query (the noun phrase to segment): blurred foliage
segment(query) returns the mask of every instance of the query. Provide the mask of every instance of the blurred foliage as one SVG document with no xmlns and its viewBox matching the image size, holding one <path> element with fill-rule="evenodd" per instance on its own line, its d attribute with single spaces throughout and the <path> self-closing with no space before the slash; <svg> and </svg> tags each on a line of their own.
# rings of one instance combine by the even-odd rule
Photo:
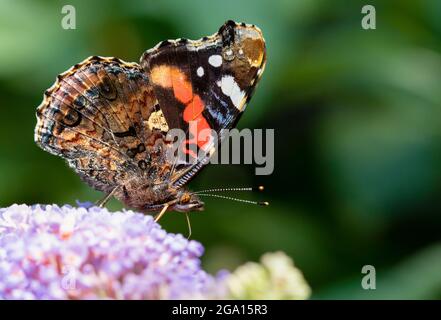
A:
<svg viewBox="0 0 441 320">
<path fill-rule="evenodd" d="M 261 83 L 239 126 L 254 128 L 275 128 L 275 170 L 272 176 L 254 176 L 253 166 L 211 166 L 202 172 L 191 186 L 194 190 L 217 186 L 266 185 L 266 192 L 249 198 L 263 197 L 272 203 L 267 209 L 213 199 L 206 200 L 206 212 L 192 214 L 193 236 L 207 247 L 204 264 L 212 272 L 224 267 L 233 269 L 244 261 L 255 260 L 266 251 L 282 250 L 292 256 L 312 287 L 313 298 L 441 298 L 441 125 L 441 1 L 370 1 L 377 11 L 377 29 L 368 31 L 360 28 L 362 1 L 288 0 L 266 1 L 247 0 L 197 1 L 69 1 L 76 8 L 77 30 L 63 30 L 60 25 L 62 1 L 41 1 L 4 0 L 0 3 L 0 175 L 0 206 L 16 203 L 75 203 L 75 199 L 94 201 L 102 196 L 82 183 L 63 161 L 38 149 L 34 143 L 35 109 L 41 101 L 44 90 L 53 84 L 56 75 L 91 55 L 116 56 L 127 61 L 138 61 L 142 52 L 164 39 L 183 37 L 195 38 L 214 33 L 227 18 L 257 24 L 263 31 L 268 45 L 268 64 Z M 366 263 L 377 267 L 377 291 L 361 290 L 361 269 Z M 168 230 L 186 233 L 185 216 L 171 212 L 162 220 Z M 121 205 L 114 201 L 110 206 L 116 208 Z"/>
</svg>

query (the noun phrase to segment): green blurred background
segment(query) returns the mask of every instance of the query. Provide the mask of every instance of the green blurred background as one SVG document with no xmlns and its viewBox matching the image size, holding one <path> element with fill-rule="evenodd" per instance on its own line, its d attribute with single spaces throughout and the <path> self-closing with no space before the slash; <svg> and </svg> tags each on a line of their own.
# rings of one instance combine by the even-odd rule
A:
<svg viewBox="0 0 441 320">
<path fill-rule="evenodd" d="M 272 205 L 266 208 L 207 198 L 205 211 L 191 215 L 194 238 L 206 246 L 205 268 L 211 272 L 224 268 L 232 269 L 245 261 L 256 260 L 266 251 L 282 250 L 289 254 L 304 273 L 317 299 L 348 299 L 441 298 L 441 1 L 328 1 L 324 0 L 246 1 L 33 1 L 1 0 L 0 7 L 0 206 L 7 206 L 13 203 L 75 203 L 76 199 L 93 202 L 102 196 L 81 182 L 62 160 L 39 149 L 34 143 L 35 110 L 41 101 L 44 90 L 53 84 L 56 75 L 91 55 L 115 56 L 128 61 L 138 61 L 142 52 L 164 39 L 183 37 L 195 39 L 214 33 L 227 18 L 256 24 L 262 29 L 267 42 L 268 58 L 267 67 L 259 87 L 239 125 L 240 128 L 275 128 L 275 172 L 270 176 L 255 176 L 253 165 L 209 166 L 192 183 L 191 188 L 196 190 L 208 187 L 266 185 L 265 193 L 245 195 L 251 198 L 268 200 Z M 377 289 L 369 291 L 361 289 L 361 267 L 368 263 L 377 269 Z M 366 4 L 375 5 L 377 15 L 377 30 L 361 29 L 361 7 Z M 187 233 L 184 215 L 170 212 L 162 221 L 168 231 Z M 76 30 L 61 29 L 61 9 L 66 3 L 76 7 Z M 114 200 L 109 207 L 118 210 L 121 206 Z"/>
</svg>

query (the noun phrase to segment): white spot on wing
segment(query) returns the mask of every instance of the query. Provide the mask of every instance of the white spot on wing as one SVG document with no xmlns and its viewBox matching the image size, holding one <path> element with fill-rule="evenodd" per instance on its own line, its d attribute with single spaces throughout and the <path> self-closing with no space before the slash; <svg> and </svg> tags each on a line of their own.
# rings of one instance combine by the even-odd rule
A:
<svg viewBox="0 0 441 320">
<path fill-rule="evenodd" d="M 208 60 L 209 64 L 213 66 L 214 67 L 220 67 L 222 63 L 222 57 L 219 55 L 211 55 Z"/>
<path fill-rule="evenodd" d="M 204 75 L 204 71 L 203 67 L 200 66 L 197 70 L 197 74 L 200 78 L 201 77 Z"/>
<path fill-rule="evenodd" d="M 231 96 L 233 84 L 235 81 L 233 77 L 229 75 L 221 77 L 220 86 L 223 93 L 225 95 L 229 97 Z"/>
<path fill-rule="evenodd" d="M 243 107 L 241 104 L 245 96 L 245 94 L 240 88 L 234 79 L 234 77 L 230 75 L 227 75 L 222 77 L 222 79 L 217 84 L 221 87 L 222 93 L 230 98 L 234 106 L 240 111 L 242 111 L 242 107 Z"/>
</svg>

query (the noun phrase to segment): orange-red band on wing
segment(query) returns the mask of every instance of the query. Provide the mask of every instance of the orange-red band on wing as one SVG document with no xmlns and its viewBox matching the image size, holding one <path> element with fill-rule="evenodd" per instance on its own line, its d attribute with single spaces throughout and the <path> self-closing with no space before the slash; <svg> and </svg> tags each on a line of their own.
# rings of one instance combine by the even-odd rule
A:
<svg viewBox="0 0 441 320">
<path fill-rule="evenodd" d="M 172 89 L 174 96 L 177 100 L 185 105 L 185 108 L 183 112 L 183 120 L 189 124 L 191 139 L 185 142 L 189 144 L 195 144 L 199 146 L 202 150 L 210 140 L 210 136 L 206 136 L 208 131 L 201 132 L 204 130 L 211 129 L 210 126 L 202 113 L 205 107 L 203 102 L 199 95 L 194 95 L 192 85 L 187 79 L 186 75 L 178 68 L 173 66 L 160 65 L 151 70 L 151 78 L 154 83 L 164 88 Z M 185 152 L 195 157 L 197 157 L 192 150 L 187 149 L 186 147 Z M 194 121 L 195 121 L 191 126 L 190 123 Z"/>
</svg>

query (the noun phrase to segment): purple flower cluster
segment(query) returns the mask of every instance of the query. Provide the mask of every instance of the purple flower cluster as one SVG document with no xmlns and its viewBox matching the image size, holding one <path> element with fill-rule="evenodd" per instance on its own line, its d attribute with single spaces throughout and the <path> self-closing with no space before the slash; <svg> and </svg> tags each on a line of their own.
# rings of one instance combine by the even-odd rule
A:
<svg viewBox="0 0 441 320">
<path fill-rule="evenodd" d="M 70 206 L 42 205 L 29 206 L 23 205 L 15 205 L 0 210 L 0 299 L 145 299 L 220 298 L 223 293 L 222 279 L 210 276 L 200 268 L 200 257 L 204 250 L 201 244 L 193 240 L 189 241 L 182 236 L 166 233 L 151 217 L 130 211 L 112 212 L 95 207 L 89 208 L 74 208 Z"/>
</svg>

